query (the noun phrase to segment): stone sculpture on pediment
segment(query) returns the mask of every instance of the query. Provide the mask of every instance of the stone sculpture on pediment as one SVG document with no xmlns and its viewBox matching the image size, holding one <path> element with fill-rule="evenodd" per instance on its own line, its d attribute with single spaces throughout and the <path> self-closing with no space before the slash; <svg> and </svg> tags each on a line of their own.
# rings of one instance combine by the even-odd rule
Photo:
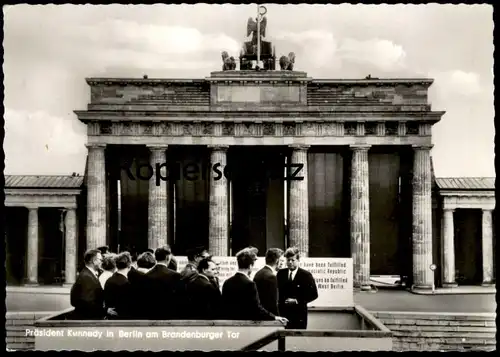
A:
<svg viewBox="0 0 500 357">
<path fill-rule="evenodd" d="M 223 51 L 222 54 L 223 67 L 222 68 L 223 71 L 231 70 L 235 70 L 236 68 L 236 62 L 233 56 L 229 56 L 229 55 L 227 51 Z"/>
<path fill-rule="evenodd" d="M 289 56 L 282 56 L 279 61 L 281 69 L 282 70 L 286 70 L 293 71 L 295 60 L 295 53 L 293 52 L 291 52 L 287 55 Z"/>
</svg>

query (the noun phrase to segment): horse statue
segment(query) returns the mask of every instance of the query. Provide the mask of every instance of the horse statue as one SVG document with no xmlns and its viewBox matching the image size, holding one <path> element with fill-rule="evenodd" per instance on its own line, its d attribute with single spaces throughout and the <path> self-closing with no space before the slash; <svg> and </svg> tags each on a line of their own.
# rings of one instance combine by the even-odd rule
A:
<svg viewBox="0 0 500 357">
<path fill-rule="evenodd" d="M 294 64 L 295 60 L 295 56 L 294 52 L 290 52 L 288 55 L 288 57 L 286 56 L 282 56 L 279 61 L 281 69 L 282 70 L 286 70 L 293 71 Z"/>
<path fill-rule="evenodd" d="M 230 70 L 235 70 L 236 68 L 236 62 L 233 56 L 229 57 L 228 53 L 225 51 L 223 51 L 222 54 L 223 67 L 222 68 L 223 71 Z"/>
</svg>

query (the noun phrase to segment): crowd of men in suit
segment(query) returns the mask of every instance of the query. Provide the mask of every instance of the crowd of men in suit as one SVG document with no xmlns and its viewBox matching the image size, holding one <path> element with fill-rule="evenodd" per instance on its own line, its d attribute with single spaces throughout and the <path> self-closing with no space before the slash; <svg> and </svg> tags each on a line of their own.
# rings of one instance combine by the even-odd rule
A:
<svg viewBox="0 0 500 357">
<path fill-rule="evenodd" d="M 177 264 L 168 245 L 152 250 L 148 250 L 136 257 L 127 252 L 116 254 L 110 253 L 107 247 L 86 251 L 84 258 L 85 266 L 80 272 L 71 290 L 71 304 L 74 308 L 72 319 L 87 320 L 109 319 L 178 320 L 276 320 L 285 324 L 286 328 L 307 329 L 307 304 L 318 297 L 316 283 L 311 273 L 299 267 L 300 254 L 297 248 L 288 248 L 285 252 L 277 248 L 271 248 L 266 252 L 265 261 L 266 265 L 258 271 L 252 279 L 250 275 L 257 258 L 258 249 L 251 247 L 245 248 L 236 254 L 238 271 L 224 282 L 221 289 L 218 276 L 218 265 L 206 249 L 196 248 L 187 252 L 188 263 L 181 272 L 177 272 Z M 279 268 L 283 258 L 286 259 L 286 268 Z"/>
</svg>

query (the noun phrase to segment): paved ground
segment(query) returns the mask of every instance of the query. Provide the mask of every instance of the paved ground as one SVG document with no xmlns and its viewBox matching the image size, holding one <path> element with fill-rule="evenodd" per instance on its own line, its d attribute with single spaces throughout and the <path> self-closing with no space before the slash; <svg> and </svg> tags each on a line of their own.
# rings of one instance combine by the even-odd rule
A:
<svg viewBox="0 0 500 357">
<path fill-rule="evenodd" d="M 494 294 L 478 294 L 456 295 L 433 295 L 435 296 L 413 294 L 405 291 L 392 291 L 380 290 L 375 293 L 361 293 L 355 294 L 355 302 L 370 311 L 402 311 L 425 312 L 496 312 L 496 302 Z"/>
<path fill-rule="evenodd" d="M 439 295 L 433 296 L 413 294 L 405 291 L 380 290 L 375 293 L 359 293 L 355 294 L 355 302 L 370 311 L 402 311 L 425 312 L 462 312 L 466 313 L 471 312 L 496 312 L 496 302 L 494 294 L 447 295 Z M 42 294 L 34 292 L 7 291 L 6 302 L 7 311 L 59 311 L 70 307 L 69 298 L 69 293 L 61 294 L 62 289 L 54 289 L 54 294 L 46 293 Z"/>
</svg>

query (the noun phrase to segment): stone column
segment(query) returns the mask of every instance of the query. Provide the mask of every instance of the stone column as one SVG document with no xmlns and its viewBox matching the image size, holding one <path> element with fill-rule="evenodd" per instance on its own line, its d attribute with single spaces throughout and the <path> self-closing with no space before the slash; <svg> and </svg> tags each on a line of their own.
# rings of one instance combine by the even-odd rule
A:
<svg viewBox="0 0 500 357">
<path fill-rule="evenodd" d="M 214 176 L 214 172 L 210 169 L 209 181 L 210 179 L 209 196 L 209 250 L 212 255 L 217 256 L 228 256 L 229 235 L 228 188 L 228 182 L 224 174 L 218 179 Z M 211 150 L 211 158 L 210 165 L 220 164 L 219 169 L 221 171 L 227 166 L 227 146 L 208 146 Z"/>
<path fill-rule="evenodd" d="M 443 212 L 443 253 L 444 258 L 443 275 L 443 287 L 456 287 L 457 285 L 455 278 L 455 259 L 454 236 L 454 225 L 453 214 L 454 210 L 452 209 L 445 208 Z"/>
<path fill-rule="evenodd" d="M 76 276 L 77 252 L 77 245 L 76 236 L 77 228 L 76 213 L 74 208 L 71 208 L 66 211 L 65 222 L 65 285 L 71 285 L 75 282 Z"/>
<path fill-rule="evenodd" d="M 308 193 L 308 168 L 307 151 L 310 146 L 300 145 L 291 145 L 292 150 L 291 160 L 288 167 L 287 173 L 287 177 L 290 178 L 289 184 L 290 196 L 289 218 L 288 222 L 289 228 L 289 242 L 290 246 L 297 247 L 303 257 L 307 257 L 309 253 L 309 216 Z M 293 174 L 299 169 L 299 165 L 303 165 L 300 171 L 296 173 L 295 178 L 292 178 Z M 300 176 L 300 180 L 296 179 Z"/>
<path fill-rule="evenodd" d="M 483 209 L 482 216 L 482 254 L 483 276 L 483 286 L 490 286 L 494 284 L 493 281 L 493 237 L 492 214 L 492 209 Z"/>
<path fill-rule="evenodd" d="M 168 233 L 168 185 L 167 181 L 156 181 L 157 170 L 159 169 L 159 165 L 166 163 L 166 154 L 167 146 L 148 146 L 151 152 L 150 159 L 150 164 L 154 171 L 153 175 L 149 181 L 148 221 L 148 248 L 155 249 L 168 243 L 167 237 Z M 167 171 L 166 167 L 162 167 L 160 173 L 162 177 L 167 177 Z"/>
<path fill-rule="evenodd" d="M 27 253 L 27 285 L 38 285 L 38 248 L 39 240 L 38 233 L 39 229 L 38 218 L 38 207 L 28 207 L 29 212 L 28 215 L 28 230 Z"/>
<path fill-rule="evenodd" d="M 370 225 L 369 202 L 369 175 L 368 152 L 370 146 L 351 146 L 352 154 L 351 177 L 351 198 L 350 227 L 351 249 L 353 261 L 354 279 L 354 286 L 366 290 L 370 290 Z"/>
<path fill-rule="evenodd" d="M 413 178 L 412 182 L 413 190 L 412 219 L 412 240 L 413 262 L 413 289 L 432 289 L 434 285 L 434 272 L 429 268 L 433 264 L 432 245 L 432 207 L 431 184 L 431 167 L 430 154 L 432 146 L 416 146 L 414 150 Z"/>
<path fill-rule="evenodd" d="M 105 145 L 88 145 L 88 158 L 87 189 L 87 249 L 94 249 L 100 246 L 106 245 L 107 218 L 106 205 L 106 183 L 105 160 Z"/>
</svg>

